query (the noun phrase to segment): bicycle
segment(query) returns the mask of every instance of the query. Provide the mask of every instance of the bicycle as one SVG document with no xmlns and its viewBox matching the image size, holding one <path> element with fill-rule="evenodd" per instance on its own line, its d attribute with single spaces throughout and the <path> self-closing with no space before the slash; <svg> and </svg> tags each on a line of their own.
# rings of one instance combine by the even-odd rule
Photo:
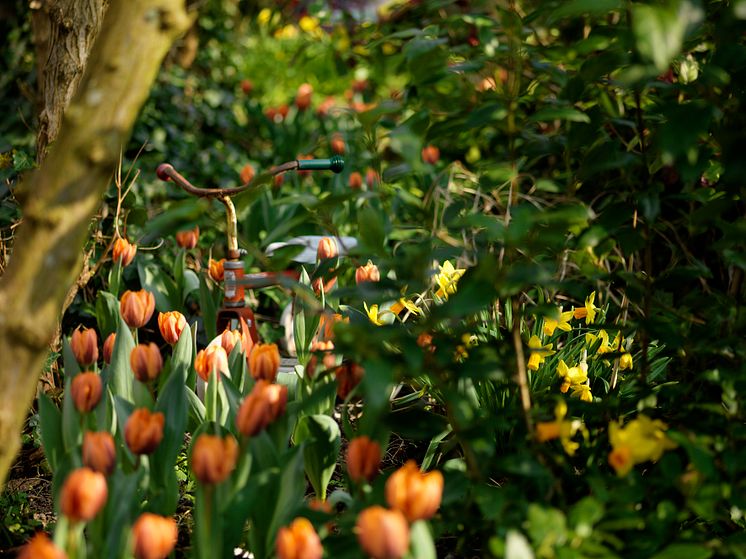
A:
<svg viewBox="0 0 746 559">
<path fill-rule="evenodd" d="M 238 187 L 224 188 L 202 188 L 194 186 L 169 163 L 163 163 L 157 167 L 156 174 L 162 181 L 173 182 L 189 194 L 203 198 L 219 200 L 226 207 L 227 232 L 227 256 L 224 266 L 224 275 L 222 283 L 223 295 L 223 303 L 216 316 L 216 331 L 220 333 L 233 324 L 245 321 L 253 342 L 259 342 L 254 311 L 245 302 L 245 290 L 262 288 L 280 284 L 283 276 L 297 280 L 299 276 L 293 272 L 260 272 L 246 275 L 241 257 L 245 252 L 238 248 L 237 222 L 236 213 L 231 197 L 244 192 L 253 187 L 258 187 L 269 183 L 276 175 L 289 171 L 313 171 L 330 170 L 338 174 L 344 169 L 344 159 L 338 155 L 327 159 L 303 159 L 286 162 L 254 177 L 251 181 Z M 321 237 L 295 237 L 296 243 L 310 248 L 308 241 Z M 347 239 L 346 242 L 337 242 L 340 247 L 355 245 L 354 239 Z M 278 244 L 273 242 L 274 248 L 278 248 Z"/>
</svg>

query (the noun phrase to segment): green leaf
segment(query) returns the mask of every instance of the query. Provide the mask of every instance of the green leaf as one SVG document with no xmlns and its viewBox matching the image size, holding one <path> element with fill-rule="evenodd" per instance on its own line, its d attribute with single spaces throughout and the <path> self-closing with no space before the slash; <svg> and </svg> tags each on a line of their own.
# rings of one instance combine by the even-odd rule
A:
<svg viewBox="0 0 746 559">
<path fill-rule="evenodd" d="M 683 543 L 675 543 L 668 546 L 651 558 L 654 559 L 709 559 L 713 554 L 713 550 L 709 549 L 702 545 Z"/>
<path fill-rule="evenodd" d="M 38 400 L 42 446 L 48 462 L 53 472 L 56 471 L 59 459 L 64 452 L 64 443 L 62 435 L 62 416 L 60 411 L 43 391 L 41 392 Z"/>
<path fill-rule="evenodd" d="M 111 362 L 106 371 L 107 383 L 115 397 L 119 396 L 130 402 L 134 402 L 134 384 L 135 380 L 130 365 L 130 355 L 135 346 L 134 340 L 130 330 L 126 323 L 120 318 L 119 325 L 112 354 Z"/>
<path fill-rule="evenodd" d="M 117 327 L 119 320 L 119 300 L 111 293 L 103 290 L 98 293 L 96 301 L 96 316 L 100 334 L 104 341 L 109 334 L 117 331 Z"/>
<path fill-rule="evenodd" d="M 410 548 L 412 557 L 419 559 L 437 559 L 437 555 L 433 537 L 428 525 L 427 521 L 420 520 L 413 523 L 410 528 Z"/>
<path fill-rule="evenodd" d="M 382 252 L 384 246 L 385 236 L 384 223 L 380 212 L 369 206 L 366 206 L 358 212 L 358 224 L 360 240 L 366 249 L 374 254 L 378 254 Z"/>
<path fill-rule="evenodd" d="M 208 286 L 205 274 L 200 274 L 199 279 L 199 291 L 200 297 L 199 302 L 203 320 L 203 326 L 205 330 L 206 337 L 211 340 L 216 337 L 216 327 L 217 305 L 215 296 Z"/>
<path fill-rule="evenodd" d="M 301 417 L 298 421 L 295 432 L 295 444 L 303 444 L 303 450 L 305 470 L 318 498 L 325 500 L 327 487 L 335 469 L 337 459 L 341 446 L 341 434 L 337 422 L 328 415 L 319 414 Z"/>
<path fill-rule="evenodd" d="M 561 120 L 565 120 L 573 122 L 590 123 L 590 117 L 581 111 L 570 107 L 548 107 L 535 112 L 529 119 L 529 121 L 537 121 L 541 122 L 546 121 Z"/>
<path fill-rule="evenodd" d="M 667 70 L 672 60 L 680 53 L 687 30 L 702 21 L 704 13 L 698 5 L 688 0 L 668 1 L 664 6 L 637 4 L 632 5 L 632 28 L 636 43 L 637 49 L 641 56 L 653 64 L 658 72 L 663 72 Z"/>
<path fill-rule="evenodd" d="M 620 0 L 574 0 L 561 3 L 561 6 L 552 12 L 549 18 L 549 22 L 553 22 L 565 18 L 574 18 L 585 14 L 600 15 L 605 15 L 610 11 L 623 9 L 623 2 Z"/>
</svg>

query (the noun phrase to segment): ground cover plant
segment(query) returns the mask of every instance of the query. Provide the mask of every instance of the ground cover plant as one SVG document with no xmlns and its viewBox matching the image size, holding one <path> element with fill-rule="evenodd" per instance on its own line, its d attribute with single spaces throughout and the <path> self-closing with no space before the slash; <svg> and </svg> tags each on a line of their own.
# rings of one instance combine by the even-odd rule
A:
<svg viewBox="0 0 746 559">
<path fill-rule="evenodd" d="M 328 3 L 249 3 L 213 0 L 189 6 L 194 23 L 166 57 L 88 231 L 83 269 L 67 301 L 24 431 L 21 452 L 4 485 L 2 543 L 10 556 L 33 557 L 335 557 L 676 558 L 745 557 L 744 284 L 743 100 L 746 82 L 746 3 L 737 1 L 564 1 Z M 13 236 L 25 214 L 14 194 L 37 160 L 33 106 L 18 97 L 34 87 L 31 13 L 20 2 L 8 18 L 1 84 L 10 108 L 1 116 L 3 267 L 13 264 Z M 232 273 L 231 259 L 240 259 L 247 273 L 282 272 L 278 285 L 245 291 L 256 322 L 237 320 L 223 331 L 216 321 Z M 236 232 L 220 200 L 192 197 L 155 169 L 166 161 L 199 187 L 251 186 L 235 197 Z M 281 163 L 344 156 L 343 171 L 265 173 Z M 303 262 L 298 247 L 275 245 L 304 234 L 318 237 Z"/>
</svg>

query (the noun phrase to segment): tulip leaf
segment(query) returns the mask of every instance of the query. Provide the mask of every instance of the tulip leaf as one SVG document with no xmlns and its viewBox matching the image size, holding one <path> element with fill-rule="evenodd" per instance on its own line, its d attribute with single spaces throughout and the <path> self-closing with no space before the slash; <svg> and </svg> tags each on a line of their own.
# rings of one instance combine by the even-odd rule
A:
<svg viewBox="0 0 746 559">
<path fill-rule="evenodd" d="M 319 314 L 315 311 L 314 307 L 317 302 L 313 293 L 309 287 L 311 283 L 307 271 L 303 267 L 299 282 L 295 290 L 295 297 L 293 305 L 293 330 L 295 346 L 299 361 L 305 363 L 312 340 L 316 333 L 320 319 Z"/>
<path fill-rule="evenodd" d="M 411 556 L 420 559 L 436 559 L 437 555 L 433 537 L 426 520 L 419 520 L 412 524 L 410 530 L 410 544 Z"/>
<path fill-rule="evenodd" d="M 64 398 L 62 408 L 62 436 L 66 453 L 71 453 L 75 452 L 80 439 L 80 415 L 76 409 L 72 398 L 71 387 L 72 380 L 80 371 L 79 367 L 72 353 L 68 339 L 64 339 L 62 351 L 65 375 L 65 383 Z"/>
<path fill-rule="evenodd" d="M 208 286 L 205 274 L 200 274 L 198 279 L 199 283 L 199 301 L 200 309 L 202 314 L 206 337 L 212 340 L 216 335 L 216 327 L 217 305 L 215 295 Z"/>
<path fill-rule="evenodd" d="M 61 427 L 62 423 L 60 411 L 43 391 L 39 395 L 39 413 L 42 445 L 47 460 L 53 472 L 57 470 L 58 461 L 64 450 L 64 446 Z"/>
<path fill-rule="evenodd" d="M 99 556 L 106 557 L 118 557 L 120 552 L 123 538 L 126 540 L 132 520 L 134 500 L 130 497 L 137 493 L 137 489 L 143 474 L 144 470 L 140 468 L 131 473 L 125 474 L 120 470 L 115 471 L 108 481 L 108 487 L 109 495 L 104 513 L 105 530 L 106 538 L 104 544 L 105 552 Z"/>
<path fill-rule="evenodd" d="M 116 337 L 110 365 L 108 369 L 107 382 L 114 396 L 119 396 L 128 401 L 133 403 L 134 391 L 134 376 L 131 370 L 130 363 L 130 355 L 135 346 L 133 337 L 129 328 L 125 322 L 120 318 L 119 326 Z"/>
<path fill-rule="evenodd" d="M 265 549 L 272 549 L 275 541 L 276 534 L 280 527 L 290 521 L 295 510 L 299 508 L 302 503 L 305 489 L 305 480 L 303 472 L 303 454 L 297 446 L 288 450 L 282 457 L 281 462 L 283 466 L 279 478 L 270 489 L 273 494 L 279 486 L 275 501 L 275 506 L 268 529 L 260 533 L 265 533 Z M 257 511 L 255 518 L 266 514 L 266 510 Z"/>
<path fill-rule="evenodd" d="M 99 331 L 103 341 L 110 334 L 117 331 L 117 326 L 119 319 L 119 302 L 115 295 L 106 291 L 100 291 L 97 296 L 95 308 L 96 308 L 96 315 Z"/>
<path fill-rule="evenodd" d="M 306 473 L 316 493 L 317 498 L 325 500 L 327 487 L 335 469 L 341 445 L 341 436 L 339 427 L 336 421 L 328 415 L 319 414 L 301 417 L 296 426 L 294 437 L 296 445 L 303 444 L 304 461 Z"/>
</svg>

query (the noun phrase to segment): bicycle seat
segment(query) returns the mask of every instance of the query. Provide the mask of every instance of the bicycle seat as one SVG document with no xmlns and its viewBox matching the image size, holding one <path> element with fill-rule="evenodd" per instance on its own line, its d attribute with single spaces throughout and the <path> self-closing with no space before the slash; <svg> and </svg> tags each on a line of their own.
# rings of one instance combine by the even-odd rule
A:
<svg viewBox="0 0 746 559">
<path fill-rule="evenodd" d="M 283 242 L 276 242 L 269 244 L 265 250 L 265 252 L 269 257 L 277 250 L 290 246 L 301 246 L 305 248 L 293 258 L 293 261 L 300 264 L 314 264 L 316 260 L 318 244 L 324 236 L 318 235 L 305 235 L 292 238 Z M 358 243 L 356 238 L 352 237 L 334 237 L 338 248 L 340 257 L 346 255 L 350 249 L 355 248 Z"/>
</svg>

